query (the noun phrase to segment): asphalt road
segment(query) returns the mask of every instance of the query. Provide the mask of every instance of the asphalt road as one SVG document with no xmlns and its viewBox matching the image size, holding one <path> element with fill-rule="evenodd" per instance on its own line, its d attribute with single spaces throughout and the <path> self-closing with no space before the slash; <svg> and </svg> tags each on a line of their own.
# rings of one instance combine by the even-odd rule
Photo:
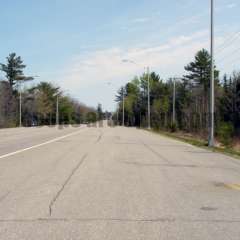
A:
<svg viewBox="0 0 240 240">
<path fill-rule="evenodd" d="M 132 128 L 112 127 L 90 128 L 84 126 L 80 128 L 65 128 L 61 130 L 46 127 L 39 128 L 0 130 L 0 240 L 6 240 L 38 239 L 45 240 L 66 240 L 70 239 L 85 240 L 154 240 L 180 239 L 184 240 L 233 239 L 240 240 L 240 184 L 240 161 L 223 155 L 198 148 L 142 130 Z"/>
</svg>

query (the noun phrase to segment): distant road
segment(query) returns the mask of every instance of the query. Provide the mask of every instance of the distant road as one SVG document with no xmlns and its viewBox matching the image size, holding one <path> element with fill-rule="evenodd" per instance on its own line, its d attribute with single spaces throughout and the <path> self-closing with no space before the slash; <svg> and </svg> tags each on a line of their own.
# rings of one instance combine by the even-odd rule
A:
<svg viewBox="0 0 240 240">
<path fill-rule="evenodd" d="M 66 128 L 62 130 L 46 127 L 38 128 L 5 129 L 0 131 L 0 240 L 38 240 L 65 240 L 69 239 L 84 240 L 165 240 L 169 239 L 194 240 L 226 240 L 240 240 L 240 161 L 221 154 L 215 153 L 145 131 L 132 128 L 115 127 L 89 128 L 85 126 L 79 128 Z"/>
</svg>

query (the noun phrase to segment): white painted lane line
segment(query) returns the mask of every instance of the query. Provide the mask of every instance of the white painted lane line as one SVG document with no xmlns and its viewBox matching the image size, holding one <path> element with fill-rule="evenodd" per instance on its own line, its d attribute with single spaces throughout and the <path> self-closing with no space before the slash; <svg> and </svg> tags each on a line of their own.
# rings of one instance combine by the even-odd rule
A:
<svg viewBox="0 0 240 240">
<path fill-rule="evenodd" d="M 38 148 L 45 145 L 55 142 L 56 142 L 65 138 L 79 134 L 81 132 L 83 132 L 83 130 L 88 130 L 88 128 L 82 128 L 76 132 L 71 133 L 63 136 L 59 137 L 53 139 L 36 145 L 22 149 L 18 150 L 17 151 L 2 155 L 1 157 L 0 155 L 0 159 L 1 159 L 15 155 L 32 149 Z"/>
</svg>

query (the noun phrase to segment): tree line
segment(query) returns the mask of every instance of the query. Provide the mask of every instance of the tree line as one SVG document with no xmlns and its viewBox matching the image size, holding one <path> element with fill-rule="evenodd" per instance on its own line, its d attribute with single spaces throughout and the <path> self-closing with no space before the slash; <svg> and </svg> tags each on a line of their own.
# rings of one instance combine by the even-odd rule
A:
<svg viewBox="0 0 240 240">
<path fill-rule="evenodd" d="M 206 139 L 208 134 L 209 124 L 209 97 L 210 79 L 211 57 L 207 50 L 203 49 L 196 53 L 194 60 L 184 67 L 186 74 L 178 78 L 171 78 L 164 81 L 156 72 L 151 72 L 149 77 L 150 85 L 151 126 L 155 129 L 160 129 L 174 131 L 179 130 L 196 134 Z M 215 67 L 215 123 L 216 135 L 220 141 L 227 145 L 231 144 L 233 137 L 239 137 L 240 129 L 240 72 L 235 72 L 229 76 L 225 75 L 221 80 L 216 65 Z M 148 74 L 144 73 L 139 77 L 135 77 L 117 92 L 116 99 L 118 103 L 118 107 L 114 117 L 115 121 L 122 125 L 123 103 L 124 96 L 125 116 L 125 122 L 128 126 L 147 127 L 147 103 L 148 99 L 147 94 L 148 78 Z M 176 91 L 175 106 L 176 118 L 173 120 L 173 98 L 174 82 Z"/>
<path fill-rule="evenodd" d="M 14 127 L 19 125 L 20 107 L 20 95 L 22 102 L 21 106 L 22 110 L 22 122 L 24 126 L 32 126 L 51 125 L 56 124 L 56 120 L 57 103 L 59 107 L 59 124 L 77 124 L 94 122 L 104 117 L 103 116 L 101 105 L 99 104 L 97 109 L 85 105 L 65 94 L 63 90 L 49 82 L 40 82 L 32 87 L 21 89 L 24 82 L 35 80 L 33 76 L 25 76 L 24 71 L 26 66 L 20 56 L 17 56 L 16 53 L 11 53 L 7 58 L 5 63 L 0 63 L 0 71 L 4 72 L 5 78 L 0 80 L 0 128 L 7 127 Z"/>
</svg>

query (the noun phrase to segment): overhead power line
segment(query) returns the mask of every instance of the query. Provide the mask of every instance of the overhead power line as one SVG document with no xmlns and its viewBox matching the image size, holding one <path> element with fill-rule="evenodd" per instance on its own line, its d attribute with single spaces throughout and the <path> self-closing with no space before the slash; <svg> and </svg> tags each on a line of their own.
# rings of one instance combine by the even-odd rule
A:
<svg viewBox="0 0 240 240">
<path fill-rule="evenodd" d="M 228 59 L 231 60 L 224 63 L 227 64 L 229 64 L 227 65 L 234 63 L 238 64 L 237 63 L 239 60 L 239 67 L 240 65 L 240 56 L 237 56 L 237 57 L 233 59 Z M 224 61 L 220 62 L 217 64 L 223 64 L 224 62 Z M 240 50 L 240 49 L 239 48 L 239 50 Z"/>
<path fill-rule="evenodd" d="M 238 49 L 235 49 L 221 58 L 217 61 L 220 62 L 224 62 L 224 61 L 229 59 L 230 56 L 230 58 L 240 51 L 240 48 L 236 48 Z"/>
<path fill-rule="evenodd" d="M 240 31 L 239 31 L 235 33 L 230 36 L 225 40 L 223 44 L 220 45 L 216 50 L 217 50 L 216 55 L 217 55 L 222 52 L 238 39 L 240 38 Z"/>
</svg>

